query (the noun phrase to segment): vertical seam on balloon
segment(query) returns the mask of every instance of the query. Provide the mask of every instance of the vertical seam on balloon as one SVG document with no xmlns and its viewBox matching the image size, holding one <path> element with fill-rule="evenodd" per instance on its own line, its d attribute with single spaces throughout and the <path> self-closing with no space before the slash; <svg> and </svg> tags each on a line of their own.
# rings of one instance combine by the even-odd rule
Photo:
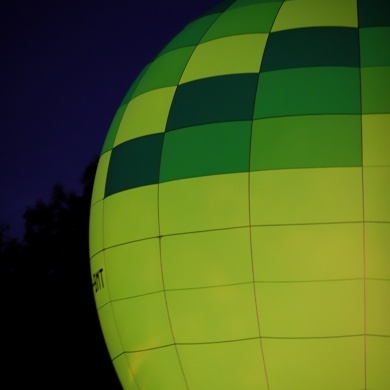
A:
<svg viewBox="0 0 390 390">
<path fill-rule="evenodd" d="M 177 87 L 180 85 L 182 78 L 186 68 L 188 65 L 196 49 L 201 43 L 201 42 L 204 37 L 208 32 L 210 29 L 222 15 L 225 12 L 232 6 L 235 2 L 231 4 L 231 5 L 221 12 L 219 14 L 216 18 L 209 26 L 203 34 L 204 35 L 201 35 L 197 43 L 195 44 L 191 54 L 188 59 L 186 64 L 184 67 L 179 80 Z"/>
<path fill-rule="evenodd" d="M 140 389 L 130 363 L 126 355 L 124 345 L 118 328 L 118 324 L 113 308 L 113 302 L 111 297 L 109 285 L 107 277 L 106 278 L 106 286 L 108 293 L 110 308 L 114 322 L 117 335 L 120 342 L 121 347 L 121 351 L 127 363 L 128 367 L 130 371 L 137 389 L 141 390 Z M 104 215 L 105 201 L 106 197 L 104 197 L 102 201 L 103 201 L 102 208 L 102 242 L 103 250 L 102 250 L 104 269 L 106 274 L 106 260 L 105 253 L 106 251 L 104 243 Z M 114 358 L 110 357 L 113 364 L 114 359 L 121 355 L 119 355 Z"/>
<path fill-rule="evenodd" d="M 161 238 L 162 240 L 160 221 L 160 197 L 161 163 L 162 159 L 166 133 L 167 133 L 167 126 L 169 118 L 169 112 L 165 128 L 162 145 L 162 151 L 160 159 L 159 172 L 159 179 L 157 185 L 157 207 L 158 223 L 159 245 L 160 265 L 164 298 L 173 341 L 175 347 L 176 353 L 183 377 L 187 389 L 189 389 L 189 386 L 180 357 L 178 349 L 178 345 L 176 342 L 174 333 L 168 304 L 164 278 L 163 266 L 162 251 Z M 200 43 L 202 39 L 210 28 L 215 22 L 221 16 L 223 12 L 221 12 L 219 16 L 213 21 L 203 35 L 199 39 L 197 43 L 195 44 L 191 54 L 188 59 L 186 65 L 184 66 L 178 82 L 176 86 L 175 92 L 172 98 L 173 103 L 177 90 L 186 68 L 190 61 L 196 48 Z"/>
<path fill-rule="evenodd" d="M 360 104 L 360 120 L 361 142 L 361 175 L 362 197 L 362 232 L 363 268 L 363 332 L 364 376 L 364 389 L 367 390 L 367 312 L 366 269 L 366 234 L 365 230 L 366 226 L 365 219 L 365 212 L 364 169 L 364 153 L 363 141 L 364 143 L 363 134 L 363 106 L 362 101 L 363 97 L 362 90 L 362 73 L 361 69 L 362 65 L 361 52 L 360 32 L 359 15 L 359 1 L 356 0 L 357 26 L 359 49 L 359 70 Z"/>
<path fill-rule="evenodd" d="M 254 100 L 250 137 L 248 169 L 248 202 L 249 224 L 250 253 L 251 257 L 252 277 L 254 297 L 256 314 L 260 346 L 263 363 L 264 372 L 267 386 L 267 389 L 270 390 L 270 386 L 267 367 L 263 345 L 262 340 L 261 324 L 260 322 L 258 302 L 256 292 L 256 286 L 255 273 L 253 252 L 252 243 L 252 230 L 251 207 L 251 163 L 252 145 L 253 129 L 253 125 L 255 118 L 255 111 L 258 88 L 261 71 L 261 64 L 264 58 L 266 52 L 266 48 L 268 43 L 269 37 L 272 31 L 272 28 L 283 5 L 285 0 L 283 0 L 280 4 L 279 8 L 275 15 L 274 19 L 270 28 L 268 32 L 266 43 L 263 52 L 262 57 L 259 68 L 257 81 L 256 94 Z"/>
<path fill-rule="evenodd" d="M 160 221 L 160 178 L 157 184 L 157 200 L 156 198 L 157 203 L 158 235 L 159 246 L 160 268 L 162 285 L 166 309 L 171 333 L 178 361 L 182 374 L 187 390 L 189 389 L 189 387 L 180 356 L 178 349 L 178 345 L 176 341 L 171 318 L 167 297 L 167 291 L 165 287 L 165 283 L 163 266 L 162 245 L 162 239 Z M 159 168 L 159 179 L 161 174 L 161 166 L 162 152 L 161 154 Z M 165 138 L 165 131 L 164 134 L 162 147 L 163 149 Z"/>
</svg>

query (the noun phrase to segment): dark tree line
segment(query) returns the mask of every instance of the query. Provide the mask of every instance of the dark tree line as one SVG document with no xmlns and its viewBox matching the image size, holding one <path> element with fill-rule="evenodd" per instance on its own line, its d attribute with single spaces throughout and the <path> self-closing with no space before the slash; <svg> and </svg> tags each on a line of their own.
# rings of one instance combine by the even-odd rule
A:
<svg viewBox="0 0 390 390">
<path fill-rule="evenodd" d="M 81 179 L 83 190 L 81 194 L 66 190 L 62 185 L 56 184 L 52 190 L 49 202 L 39 200 L 32 206 L 27 207 L 23 216 L 25 224 L 24 238 L 20 240 L 8 236 L 6 225 L 0 224 L 1 319 L 2 329 L 2 350 L 1 388 L 8 389 L 36 388 L 43 389 L 121 389 L 106 348 L 98 320 L 91 284 L 88 241 L 89 213 L 92 190 L 97 163 L 96 158 L 86 168 Z"/>
</svg>

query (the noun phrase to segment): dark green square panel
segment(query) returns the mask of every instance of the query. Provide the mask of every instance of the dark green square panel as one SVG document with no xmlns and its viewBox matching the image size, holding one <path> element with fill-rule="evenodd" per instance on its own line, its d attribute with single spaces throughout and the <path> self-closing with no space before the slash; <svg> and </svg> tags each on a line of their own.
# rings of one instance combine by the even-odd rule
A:
<svg viewBox="0 0 390 390">
<path fill-rule="evenodd" d="M 218 123 L 205 125 L 195 126 L 166 133 L 162 152 L 160 181 L 162 182 L 185 178 L 228 173 L 249 171 L 249 159 L 250 137 L 252 121 L 240 122 Z"/>
<path fill-rule="evenodd" d="M 303 168 L 338 167 L 362 166 L 361 129 L 361 120 L 360 115 L 310 115 L 308 116 L 296 116 L 266 119 L 254 121 L 251 146 L 251 171 L 262 170 Z"/>
<path fill-rule="evenodd" d="M 360 79 L 359 68 L 341 67 L 315 67 L 313 68 L 297 68 L 260 73 L 254 119 L 262 118 L 295 115 L 316 114 L 360 114 Z"/>
<path fill-rule="evenodd" d="M 146 185 L 158 183 L 159 177 L 161 154 L 164 134 L 160 133 L 138 138 L 125 142 L 115 147 L 112 151 L 108 169 L 105 193 L 105 197 L 121 191 Z"/>
<path fill-rule="evenodd" d="M 205 15 L 218 13 L 216 14 L 218 14 L 222 13 L 234 3 L 237 1 L 235 0 L 225 0 L 211 8 L 210 10 L 205 13 Z"/>
<path fill-rule="evenodd" d="M 258 77 L 258 73 L 247 73 L 213 77 L 192 81 L 178 86 L 172 104 L 167 123 L 167 130 L 173 130 L 203 124 L 220 122 L 252 120 L 253 114 L 253 109 Z"/>
<path fill-rule="evenodd" d="M 261 67 L 261 72 L 299 67 L 332 66 L 342 66 L 359 67 L 359 40 L 358 29 L 354 28 L 332 27 L 316 27 L 314 28 L 303 28 L 286 30 L 270 33 L 267 43 Z"/>
<path fill-rule="evenodd" d="M 358 0 L 358 15 L 359 27 L 379 27 L 390 26 L 390 6 L 388 0 Z"/>
</svg>

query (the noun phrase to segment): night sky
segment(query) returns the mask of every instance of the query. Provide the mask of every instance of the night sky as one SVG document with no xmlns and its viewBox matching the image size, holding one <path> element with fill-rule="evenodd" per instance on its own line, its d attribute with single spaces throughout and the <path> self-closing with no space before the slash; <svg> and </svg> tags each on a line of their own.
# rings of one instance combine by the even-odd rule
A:
<svg viewBox="0 0 390 390">
<path fill-rule="evenodd" d="M 27 206 L 33 206 L 38 199 L 48 201 L 54 183 L 62 183 L 67 190 L 81 191 L 80 179 L 86 167 L 100 152 L 104 139 L 116 110 L 129 87 L 146 64 L 186 25 L 216 4 L 220 0 L 152 0 L 136 2 L 132 0 L 0 0 L 0 45 L 1 49 L 0 96 L 0 143 L 1 147 L 0 162 L 0 222 L 11 225 L 10 235 L 21 238 L 24 230 L 22 215 Z"/>
</svg>

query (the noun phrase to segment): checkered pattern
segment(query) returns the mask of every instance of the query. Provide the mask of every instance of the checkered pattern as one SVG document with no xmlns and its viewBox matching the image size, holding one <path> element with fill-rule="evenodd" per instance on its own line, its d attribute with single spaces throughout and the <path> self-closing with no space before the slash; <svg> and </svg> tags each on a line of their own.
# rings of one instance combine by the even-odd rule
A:
<svg viewBox="0 0 390 390">
<path fill-rule="evenodd" d="M 195 21 L 176 36 L 141 73 L 119 107 L 104 144 L 96 177 L 91 209 L 90 236 L 91 273 L 102 270 L 104 287 L 95 293 L 97 308 L 112 361 L 125 389 L 211 390 L 222 389 L 258 390 L 347 389 L 388 390 L 390 386 L 390 146 L 390 6 L 387 0 L 228 0 Z"/>
</svg>

